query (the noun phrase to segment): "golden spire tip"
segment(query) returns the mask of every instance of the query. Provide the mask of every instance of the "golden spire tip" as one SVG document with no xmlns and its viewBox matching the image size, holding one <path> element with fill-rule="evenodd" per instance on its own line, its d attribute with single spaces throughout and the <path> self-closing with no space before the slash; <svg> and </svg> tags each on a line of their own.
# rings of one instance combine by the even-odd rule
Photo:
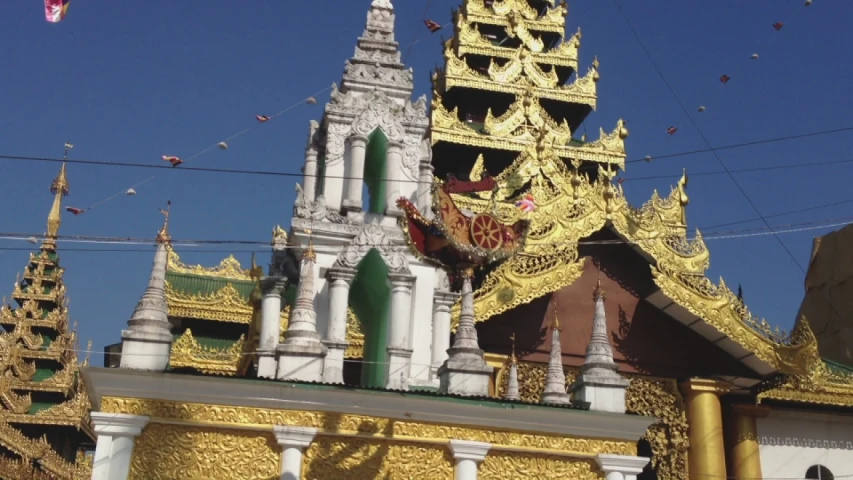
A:
<svg viewBox="0 0 853 480">
<path fill-rule="evenodd" d="M 169 221 L 170 215 L 171 201 L 167 201 L 167 209 L 160 209 L 160 213 L 164 215 L 164 222 L 163 226 L 160 230 L 157 235 L 156 240 L 158 244 L 165 243 L 169 243 L 171 239 L 169 233 Z"/>
<path fill-rule="evenodd" d="M 551 302 L 553 305 L 553 316 L 552 325 L 551 323 L 552 328 L 557 330 L 560 331 L 561 329 L 557 311 L 557 305 L 556 296 L 553 296 Z"/>
<path fill-rule="evenodd" d="M 517 360 L 516 353 L 516 336 L 514 332 L 510 337 L 511 341 L 511 362 L 512 364 L 516 364 Z"/>
</svg>

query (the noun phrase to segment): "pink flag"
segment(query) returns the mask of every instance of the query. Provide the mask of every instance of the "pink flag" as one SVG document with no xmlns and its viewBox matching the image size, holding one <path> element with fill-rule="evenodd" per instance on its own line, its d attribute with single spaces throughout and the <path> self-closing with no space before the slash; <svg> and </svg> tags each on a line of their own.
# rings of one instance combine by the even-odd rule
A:
<svg viewBox="0 0 853 480">
<path fill-rule="evenodd" d="M 46 20 L 51 23 L 57 23 L 63 20 L 67 13 L 70 1 L 71 0 L 44 0 Z"/>
</svg>

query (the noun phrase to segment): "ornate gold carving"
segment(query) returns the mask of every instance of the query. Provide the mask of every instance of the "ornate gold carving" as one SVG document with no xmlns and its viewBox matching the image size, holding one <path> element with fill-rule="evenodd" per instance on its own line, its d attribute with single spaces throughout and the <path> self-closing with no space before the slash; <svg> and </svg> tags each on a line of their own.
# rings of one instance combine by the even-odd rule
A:
<svg viewBox="0 0 853 480">
<path fill-rule="evenodd" d="M 526 91 L 532 89 L 536 96 L 540 98 L 585 105 L 595 109 L 597 105 L 597 82 L 599 75 L 596 63 L 586 75 L 580 76 L 571 83 L 564 85 L 551 84 L 552 70 L 551 74 L 543 72 L 535 61 L 535 57 L 526 53 L 522 62 L 520 52 L 502 67 L 496 67 L 493 61 L 486 73 L 481 73 L 469 67 L 464 59 L 457 57 L 453 49 L 448 46 L 445 51 L 446 67 L 434 78 L 442 92 L 454 87 L 461 87 L 521 95 Z"/>
<path fill-rule="evenodd" d="M 779 347 L 776 352 L 780 362 L 789 366 L 792 372 L 764 385 L 756 397 L 758 403 L 767 400 L 773 400 L 843 407 L 853 407 L 853 374 L 841 371 L 833 370 L 821 359 L 815 337 L 806 318 L 801 317 L 791 335 L 791 342 L 795 347 Z"/>
<path fill-rule="evenodd" d="M 491 450 L 479 468 L 478 479 L 487 480 L 519 480 L 553 478 L 580 480 L 597 480 L 605 478 L 598 468 L 592 461 L 574 459 L 551 455 L 527 455 L 514 452 L 506 452 Z"/>
<path fill-rule="evenodd" d="M 535 31 L 557 33 L 562 34 L 565 29 L 565 18 L 568 13 L 567 5 L 562 4 L 554 8 L 549 8 L 543 17 L 528 4 L 527 0 L 496 0 L 491 5 L 487 6 L 484 0 L 466 0 L 463 7 L 467 19 L 471 22 L 505 26 L 509 26 L 511 16 L 517 22 L 522 23 L 529 29 Z"/>
<path fill-rule="evenodd" d="M 687 423 L 684 403 L 675 380 L 649 377 L 637 375 L 627 375 L 631 382 L 626 393 L 626 406 L 629 413 L 657 418 L 660 420 L 649 428 L 644 437 L 651 445 L 653 454 L 652 463 L 660 480 L 687 480 L 687 450 L 688 446 Z M 522 400 L 530 402 L 539 402 L 544 387 L 547 370 L 547 364 L 527 362 L 518 362 L 517 367 L 519 386 L 519 393 Z M 498 395 L 502 397 L 507 387 L 507 376 L 502 374 L 505 368 L 499 374 Z M 578 370 L 564 366 L 567 385 L 571 385 L 578 374 Z"/>
<path fill-rule="evenodd" d="M 538 435 L 526 433 L 399 421 L 379 417 L 292 410 L 279 410 L 172 402 L 128 398 L 104 397 L 101 404 L 101 410 L 108 413 L 123 413 L 149 416 L 157 418 L 232 424 L 288 425 L 318 428 L 327 433 L 356 432 L 375 434 L 379 432 L 391 436 L 446 440 L 453 439 L 479 441 L 502 445 L 538 448 L 581 454 L 605 453 L 623 455 L 636 455 L 636 445 L 630 442 L 611 440 L 585 439 L 552 435 Z"/>
<path fill-rule="evenodd" d="M 228 283 L 217 291 L 206 294 L 188 294 L 174 289 L 167 280 L 165 287 L 169 316 L 191 318 L 246 324 L 250 323 L 252 314 L 252 307 L 248 302 L 232 284 Z"/>
<path fill-rule="evenodd" d="M 239 261 L 231 255 L 221 261 L 219 265 L 215 267 L 206 267 L 199 265 L 187 265 L 181 262 L 177 253 L 169 246 L 168 255 L 167 270 L 176 273 L 189 274 L 207 277 L 224 278 L 238 280 L 251 280 L 248 269 L 243 269 Z"/>
<path fill-rule="evenodd" d="M 237 373 L 243 350 L 244 336 L 240 337 L 232 346 L 224 349 L 219 349 L 200 345 L 193 336 L 189 327 L 172 346 L 170 364 L 171 368 L 192 368 L 202 373 L 229 376 L 233 376 Z"/>
<path fill-rule="evenodd" d="M 415 479 L 450 479 L 453 474 L 453 463 L 448 447 L 438 445 L 349 438 L 318 436 L 305 452 L 304 463 L 304 479 L 309 480 L 319 480 L 343 478 L 355 480 L 382 479 L 394 480 Z"/>
<path fill-rule="evenodd" d="M 76 468 L 74 464 L 67 462 L 52 450 L 45 437 L 35 440 L 29 438 L 21 432 L 5 422 L 0 421 L 0 444 L 16 454 L 22 457 L 22 462 L 31 465 L 33 461 L 37 461 L 41 468 L 53 476 L 36 478 L 55 478 L 71 480 Z"/>
<path fill-rule="evenodd" d="M 624 166 L 625 157 L 624 140 L 627 136 L 627 130 L 620 119 L 614 132 L 608 134 L 601 130 L 601 135 L 598 140 L 578 146 L 569 145 L 570 133 L 566 124 L 559 124 L 548 115 L 535 96 L 535 90 L 527 89 L 525 95 L 533 99 L 531 104 L 522 99 L 513 104 L 507 112 L 496 118 L 489 114 L 484 130 L 493 134 L 483 133 L 476 130 L 474 126 L 460 120 L 457 107 L 449 112 L 443 105 L 440 93 L 435 92 L 432 104 L 432 143 L 447 142 L 479 147 L 524 152 L 538 143 L 543 143 L 540 134 L 545 135 L 548 149 L 559 157 L 568 158 L 614 165 L 620 168 Z"/>
<path fill-rule="evenodd" d="M 658 422 L 650 426 L 643 438 L 650 443 L 653 454 L 651 464 L 660 480 L 687 480 L 687 452 L 689 445 L 687 433 L 688 428 L 684 404 L 675 380 L 636 376 L 630 376 L 631 382 L 626 393 L 626 406 L 629 413 L 658 418 Z"/>
<path fill-rule="evenodd" d="M 240 430 L 208 429 L 151 423 L 145 429 L 142 435 L 136 439 L 129 478 L 143 480 L 203 478 L 208 479 L 220 478 L 256 480 L 269 480 L 281 476 L 279 448 L 271 433 Z"/>
</svg>

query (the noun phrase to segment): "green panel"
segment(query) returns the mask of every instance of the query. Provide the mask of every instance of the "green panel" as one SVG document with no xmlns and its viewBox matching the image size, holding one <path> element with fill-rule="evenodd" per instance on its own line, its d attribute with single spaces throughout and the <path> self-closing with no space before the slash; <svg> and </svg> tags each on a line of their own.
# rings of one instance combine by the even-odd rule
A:
<svg viewBox="0 0 853 480">
<path fill-rule="evenodd" d="M 37 368 L 35 373 L 31 380 L 34 382 L 40 382 L 45 380 L 49 378 L 55 374 L 55 370 L 50 368 L 45 368 Z"/>
<path fill-rule="evenodd" d="M 239 280 L 224 278 L 200 276 L 190 274 L 176 273 L 167 271 L 166 276 L 166 280 L 172 288 L 181 292 L 194 295 L 214 293 L 222 289 L 228 284 L 232 284 L 243 297 L 248 300 L 254 288 L 254 284 L 249 280 Z"/>
<path fill-rule="evenodd" d="M 317 176 L 315 190 L 315 195 L 319 196 L 324 194 L 325 182 L 326 166 L 325 153 L 319 153 L 317 161 Z"/>
<path fill-rule="evenodd" d="M 386 207 L 385 202 L 387 183 L 384 178 L 387 160 L 386 152 L 387 154 L 388 139 L 382 131 L 377 128 L 368 137 L 368 142 L 366 149 L 364 172 L 364 182 L 367 187 L 369 196 L 368 213 L 383 213 Z"/>
<path fill-rule="evenodd" d="M 45 402 L 33 402 L 27 412 L 27 414 L 33 415 L 39 412 L 39 411 L 47 409 L 55 405 L 55 403 Z"/>
<path fill-rule="evenodd" d="M 385 388 L 388 357 L 387 353 L 388 319 L 388 313 L 390 301 L 390 288 L 387 281 L 388 269 L 378 250 L 371 249 L 358 265 L 357 272 L 351 287 L 349 297 L 349 304 L 361 324 L 365 340 L 364 353 L 364 362 L 362 368 L 362 378 L 361 382 L 363 386 Z"/>
<path fill-rule="evenodd" d="M 40 350 L 47 350 L 50 346 L 53 341 L 53 339 L 49 336 L 45 334 L 41 335 L 43 342 L 43 343 L 41 347 L 40 346 Z"/>
</svg>

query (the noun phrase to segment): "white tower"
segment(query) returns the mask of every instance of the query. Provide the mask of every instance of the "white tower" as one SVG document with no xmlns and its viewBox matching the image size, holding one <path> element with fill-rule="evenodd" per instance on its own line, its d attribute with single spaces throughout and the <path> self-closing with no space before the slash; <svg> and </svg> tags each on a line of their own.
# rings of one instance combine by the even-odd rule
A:
<svg viewBox="0 0 853 480">
<path fill-rule="evenodd" d="M 394 31 L 395 11 L 390 0 L 372 0 L 363 34 L 358 39 L 353 57 L 346 61 L 341 86 L 334 85 L 321 121 L 311 121 L 305 159 L 303 184 L 298 187 L 291 229 L 291 242 L 296 249 L 305 248 L 310 240 L 304 232 L 310 229 L 317 247 L 314 273 L 316 328 L 326 348 L 323 370 L 323 382 L 343 382 L 346 358 L 363 355 L 362 379 L 372 386 L 405 389 L 412 385 L 431 385 L 430 365 L 434 356 L 430 342 L 414 341 L 434 338 L 432 324 L 437 271 L 411 255 L 398 222 L 403 215 L 395 203 L 402 196 L 425 208 L 430 205 L 429 184 L 419 185 L 421 177 L 431 182 L 431 146 L 425 138 L 429 125 L 426 96 L 412 102 L 413 72 L 403 64 Z M 348 342 L 348 330 L 352 330 L 355 316 L 371 352 L 354 353 Z M 439 338 L 450 337 L 449 324 L 440 323 Z"/>
<path fill-rule="evenodd" d="M 164 226 L 157 235 L 157 247 L 148 286 L 141 297 L 128 323 L 128 329 L 122 332 L 122 348 L 120 368 L 154 371 L 164 371 L 168 365 L 172 340 L 171 325 L 168 319 L 167 303 L 164 288 L 168 253 L 167 246 L 170 240 L 168 230 L 169 210 L 161 211 L 165 216 Z"/>
</svg>

